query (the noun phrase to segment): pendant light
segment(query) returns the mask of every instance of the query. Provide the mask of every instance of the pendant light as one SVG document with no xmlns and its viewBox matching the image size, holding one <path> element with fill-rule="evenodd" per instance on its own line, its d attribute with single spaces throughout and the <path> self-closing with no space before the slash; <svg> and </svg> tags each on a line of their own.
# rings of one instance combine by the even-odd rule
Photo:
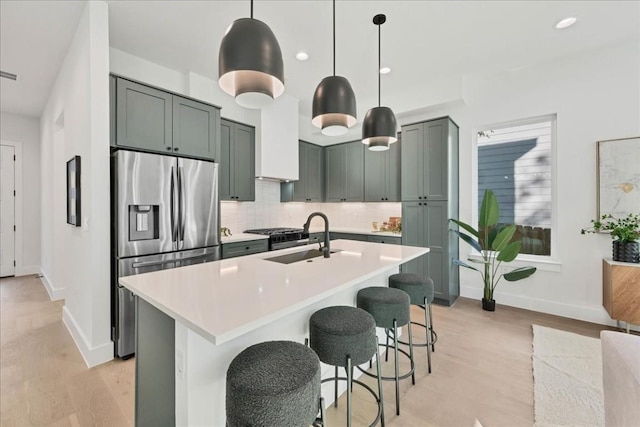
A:
<svg viewBox="0 0 640 427">
<path fill-rule="evenodd" d="M 371 108 L 366 114 L 363 121 L 362 130 L 362 142 L 369 146 L 369 150 L 374 151 L 384 151 L 389 149 L 389 144 L 393 143 L 397 141 L 397 122 L 393 111 L 387 107 L 380 106 L 381 79 L 379 70 L 381 65 L 381 26 L 386 20 L 385 14 L 378 14 L 373 19 L 373 23 L 378 26 L 378 31 L 379 35 L 378 40 L 379 47 L 378 51 L 378 66 L 377 70 L 378 78 L 378 107 Z"/>
<path fill-rule="evenodd" d="M 320 128 L 322 133 L 329 136 L 336 136 L 345 134 L 356 122 L 356 104 L 355 95 L 349 82 L 345 77 L 335 76 L 335 0 L 333 0 L 333 75 L 326 77 L 320 82 L 315 91 L 312 103 L 312 124 Z"/>
<path fill-rule="evenodd" d="M 251 18 L 236 19 L 227 30 L 221 42 L 219 53 L 219 84 L 223 91 L 235 97 L 237 103 L 243 107 L 255 109 L 263 108 L 271 103 L 284 92 L 284 69 L 282 55 L 278 41 L 269 27 L 261 21 L 253 18 L 253 0 L 251 0 Z"/>
</svg>

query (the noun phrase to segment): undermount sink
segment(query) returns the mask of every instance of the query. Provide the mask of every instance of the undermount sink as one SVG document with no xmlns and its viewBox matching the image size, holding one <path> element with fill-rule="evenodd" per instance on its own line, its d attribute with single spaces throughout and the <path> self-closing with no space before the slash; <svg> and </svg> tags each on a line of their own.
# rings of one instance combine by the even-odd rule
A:
<svg viewBox="0 0 640 427">
<path fill-rule="evenodd" d="M 318 249 L 312 249 L 310 250 L 306 250 L 273 257 L 269 258 L 263 258 L 266 260 L 276 262 L 283 264 L 289 264 L 297 262 L 304 261 L 312 262 L 313 258 L 322 257 L 324 253 Z M 342 250 L 331 250 L 330 253 L 336 253 Z"/>
</svg>

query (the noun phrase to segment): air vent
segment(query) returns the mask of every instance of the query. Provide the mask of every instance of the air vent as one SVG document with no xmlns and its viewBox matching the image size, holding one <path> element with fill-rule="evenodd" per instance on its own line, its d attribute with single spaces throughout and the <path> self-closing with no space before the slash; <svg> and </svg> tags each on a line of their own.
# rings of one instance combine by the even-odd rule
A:
<svg viewBox="0 0 640 427">
<path fill-rule="evenodd" d="M 10 72 L 0 71 L 0 77 L 16 81 L 18 77 L 16 74 L 8 73 Z"/>
</svg>

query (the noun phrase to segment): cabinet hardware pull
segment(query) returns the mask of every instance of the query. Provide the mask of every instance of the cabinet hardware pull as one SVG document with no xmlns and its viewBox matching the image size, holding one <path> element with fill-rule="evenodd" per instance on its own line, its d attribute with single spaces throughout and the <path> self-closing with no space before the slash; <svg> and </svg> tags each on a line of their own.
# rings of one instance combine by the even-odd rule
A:
<svg viewBox="0 0 640 427">
<path fill-rule="evenodd" d="M 179 151 L 179 149 L 177 146 L 175 149 L 174 147 L 174 151 L 177 151 L 175 152 Z"/>
<path fill-rule="evenodd" d="M 167 147 L 167 150 L 171 151 L 172 147 Z"/>
</svg>

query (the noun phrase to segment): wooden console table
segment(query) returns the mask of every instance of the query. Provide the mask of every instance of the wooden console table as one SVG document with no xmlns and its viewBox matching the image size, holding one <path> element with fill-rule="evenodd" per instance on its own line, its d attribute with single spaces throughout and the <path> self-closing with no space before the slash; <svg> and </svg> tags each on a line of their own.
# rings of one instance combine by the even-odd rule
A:
<svg viewBox="0 0 640 427">
<path fill-rule="evenodd" d="M 606 310 L 612 319 L 626 322 L 629 324 L 640 325 L 640 264 L 617 262 L 608 257 L 603 260 L 603 305 Z"/>
</svg>

